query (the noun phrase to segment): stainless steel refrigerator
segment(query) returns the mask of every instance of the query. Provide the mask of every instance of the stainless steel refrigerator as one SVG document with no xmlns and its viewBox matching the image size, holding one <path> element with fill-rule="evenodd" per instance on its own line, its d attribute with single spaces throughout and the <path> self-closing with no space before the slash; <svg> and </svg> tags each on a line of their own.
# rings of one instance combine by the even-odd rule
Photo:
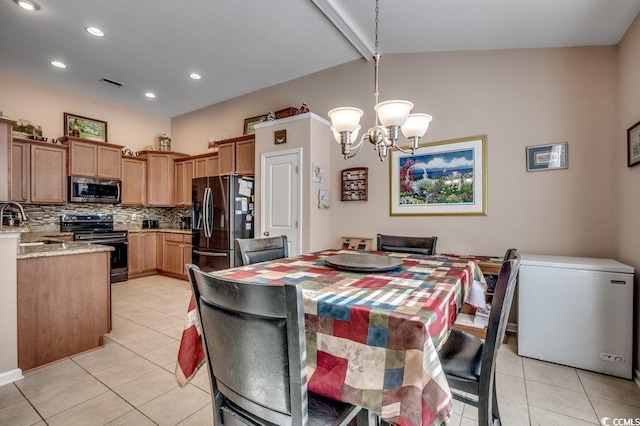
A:
<svg viewBox="0 0 640 426">
<path fill-rule="evenodd" d="M 205 271 L 228 269 L 237 266 L 234 245 L 235 238 L 254 238 L 254 189 L 253 180 L 233 175 L 211 176 L 192 179 L 192 225 L 193 263 Z"/>
</svg>

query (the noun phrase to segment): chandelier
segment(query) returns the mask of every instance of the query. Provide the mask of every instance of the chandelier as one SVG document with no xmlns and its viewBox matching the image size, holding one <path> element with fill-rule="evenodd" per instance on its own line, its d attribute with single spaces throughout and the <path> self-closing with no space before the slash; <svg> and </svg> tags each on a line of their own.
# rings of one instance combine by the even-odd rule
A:
<svg viewBox="0 0 640 426">
<path fill-rule="evenodd" d="M 432 119 L 431 115 L 419 113 L 410 114 L 414 103 L 404 100 L 394 100 L 379 102 L 378 79 L 378 71 L 380 56 L 378 52 L 379 42 L 379 0 L 376 0 L 375 15 L 375 53 L 373 57 L 374 71 L 375 125 L 368 130 L 357 143 L 359 132 L 361 128 L 359 121 L 363 114 L 361 109 L 353 107 L 340 107 L 331 109 L 328 113 L 332 123 L 331 129 L 336 140 L 341 146 L 344 159 L 352 158 L 359 152 L 365 140 L 369 141 L 378 153 L 380 160 L 384 161 L 390 149 L 395 148 L 404 153 L 413 155 L 419 146 L 420 139 L 425 134 Z M 399 133 L 401 131 L 410 144 L 407 148 L 403 148 L 398 145 Z"/>
</svg>

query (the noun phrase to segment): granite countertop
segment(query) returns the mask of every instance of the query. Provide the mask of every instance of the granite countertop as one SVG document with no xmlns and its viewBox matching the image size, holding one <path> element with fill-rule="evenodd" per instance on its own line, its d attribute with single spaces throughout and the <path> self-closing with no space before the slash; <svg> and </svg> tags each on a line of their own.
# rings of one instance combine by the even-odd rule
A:
<svg viewBox="0 0 640 426">
<path fill-rule="evenodd" d="M 19 233 L 25 233 L 29 232 L 29 228 L 25 227 L 15 227 L 3 226 L 0 230 L 0 234 Z"/>
<path fill-rule="evenodd" d="M 25 232 L 20 235 L 21 242 L 25 243 L 45 241 L 56 240 L 57 237 L 69 236 L 73 236 L 73 232 L 64 232 L 55 231 L 51 232 Z M 60 242 L 64 242 L 61 239 Z"/>
<path fill-rule="evenodd" d="M 71 255 L 89 253 L 114 251 L 114 248 L 110 246 L 84 243 L 80 242 L 62 242 L 60 243 L 49 243 L 40 245 L 26 246 L 22 246 L 18 249 L 17 258 L 18 260 L 25 259 L 56 256 Z"/>
</svg>

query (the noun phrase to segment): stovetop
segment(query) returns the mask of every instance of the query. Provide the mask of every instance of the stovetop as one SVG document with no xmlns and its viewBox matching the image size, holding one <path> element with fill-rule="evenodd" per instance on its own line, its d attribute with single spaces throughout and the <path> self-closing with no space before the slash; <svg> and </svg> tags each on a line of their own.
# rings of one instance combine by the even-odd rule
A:
<svg viewBox="0 0 640 426">
<path fill-rule="evenodd" d="M 60 230 L 63 232 L 90 232 L 95 233 L 112 232 L 114 231 L 113 224 L 113 215 L 109 214 L 85 215 L 74 215 L 66 214 L 60 216 Z"/>
</svg>

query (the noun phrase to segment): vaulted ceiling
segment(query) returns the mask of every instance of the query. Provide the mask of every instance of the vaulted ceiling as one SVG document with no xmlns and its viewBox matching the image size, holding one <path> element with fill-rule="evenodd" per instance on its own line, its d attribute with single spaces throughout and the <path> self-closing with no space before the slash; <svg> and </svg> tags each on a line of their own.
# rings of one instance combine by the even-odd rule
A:
<svg viewBox="0 0 640 426">
<path fill-rule="evenodd" d="M 0 68 L 167 117 L 178 115 L 360 58 L 368 58 L 374 45 L 375 0 L 273 0 L 269 1 L 195 0 L 188 2 L 157 0 L 99 0 L 85 1 L 63 0 L 37 0 L 40 10 L 28 12 L 11 0 L 0 0 Z M 609 0 L 380 0 L 380 54 L 390 53 L 613 45 L 618 43 L 640 10 L 640 0 L 613 1 Z M 92 25 L 105 32 L 104 37 L 94 37 L 84 30 Z M 66 69 L 54 68 L 50 61 L 62 61 Z M 199 81 L 188 76 L 194 72 L 203 76 Z M 101 79 L 121 83 L 120 87 L 105 83 Z M 144 96 L 148 91 L 156 94 L 153 99 Z"/>
</svg>

